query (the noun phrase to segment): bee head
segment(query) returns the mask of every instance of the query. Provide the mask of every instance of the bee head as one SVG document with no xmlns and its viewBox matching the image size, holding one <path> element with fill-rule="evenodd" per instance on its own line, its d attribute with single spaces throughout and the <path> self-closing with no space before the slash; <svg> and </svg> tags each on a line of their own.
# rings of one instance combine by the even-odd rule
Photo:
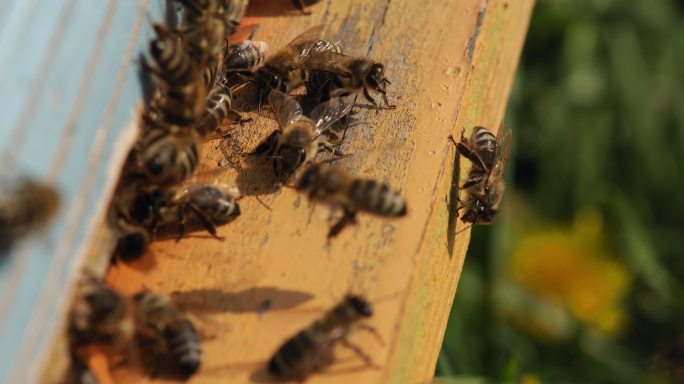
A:
<svg viewBox="0 0 684 384">
<path fill-rule="evenodd" d="M 356 312 L 364 317 L 372 317 L 372 309 L 370 305 L 366 300 L 359 296 L 353 295 L 347 297 L 346 301 Z"/>
<path fill-rule="evenodd" d="M 124 235 L 119 239 L 115 253 L 116 253 L 119 259 L 126 261 L 131 261 L 140 258 L 146 250 L 149 242 L 149 238 L 143 230 L 130 232 Z"/>
<path fill-rule="evenodd" d="M 380 90 L 380 91 L 384 90 L 385 84 L 390 82 L 385 78 L 384 71 L 384 65 L 380 63 L 373 63 L 366 77 L 366 83 L 372 88 L 376 90 Z"/>
<path fill-rule="evenodd" d="M 319 166 L 314 164 L 309 167 L 302 175 L 296 186 L 296 190 L 307 190 L 312 188 L 317 183 L 319 176 Z"/>
</svg>

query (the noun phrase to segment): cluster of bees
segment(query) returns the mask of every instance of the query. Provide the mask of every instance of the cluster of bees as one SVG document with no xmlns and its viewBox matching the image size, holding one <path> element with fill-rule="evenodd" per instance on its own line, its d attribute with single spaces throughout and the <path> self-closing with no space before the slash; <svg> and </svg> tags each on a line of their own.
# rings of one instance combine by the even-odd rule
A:
<svg viewBox="0 0 684 384">
<path fill-rule="evenodd" d="M 141 68 L 152 80 L 153 88 L 142 112 L 140 134 L 130 154 L 110 209 L 109 220 L 119 237 L 113 260 L 125 262 L 141 257 L 160 231 L 175 229 L 182 238 L 187 225 L 198 225 L 216 237 L 216 227 L 233 221 L 240 215 L 239 190 L 191 182 L 199 163 L 202 143 L 223 137 L 246 120 L 241 113 L 261 110 L 267 103 L 280 126 L 250 154 L 271 162 L 276 185 L 290 185 L 313 200 L 341 209 L 342 215 L 328 233 L 330 239 L 355 222 L 359 211 L 391 219 L 407 215 L 407 204 L 400 194 L 382 182 L 354 177 L 342 167 L 326 164 L 347 155 L 338 150 L 358 97 L 379 108 L 375 97 L 381 96 L 387 110 L 395 108 L 387 99 L 387 80 L 382 62 L 343 54 L 340 43 L 322 39 L 323 25 L 311 28 L 271 55 L 267 43 L 249 39 L 239 44 L 230 44 L 227 39 L 235 33 L 247 8 L 248 0 L 169 0 L 167 21 L 152 25 L 155 35 L 149 45 L 149 56 L 141 61 Z M 201 366 L 201 335 L 188 314 L 168 296 L 144 291 L 129 297 L 117 293 L 92 274 L 84 273 L 78 284 L 77 297 L 69 313 L 69 333 L 73 382 L 91 382 L 95 380 L 84 361 L 84 352 L 93 346 L 104 349 L 108 355 L 139 356 L 164 361 L 184 379 L 194 374 Z M 284 342 L 265 366 L 274 380 L 302 380 L 334 363 L 333 348 L 339 344 L 351 349 L 370 366 L 373 360 L 346 338 L 352 330 L 364 329 L 380 337 L 374 329 L 361 321 L 372 316 L 371 304 L 361 296 L 349 294 L 323 317 Z M 508 160 L 511 137 L 510 130 L 498 137 L 484 127 L 476 127 L 468 139 L 462 131 L 459 142 L 450 137 L 459 154 L 473 164 L 464 186 L 465 198 L 454 207 L 463 222 L 489 225 L 494 219 L 504 191 L 503 175 Z M 56 211 L 59 199 L 54 189 L 26 179 L 15 191 L 0 195 L 0 244 L 7 244 L 48 220 Z M 316 1 L 292 0 L 302 13 Z M 330 152 L 331 160 L 315 162 L 320 152 Z M 306 93 L 298 96 L 293 93 L 304 86 Z"/>
</svg>

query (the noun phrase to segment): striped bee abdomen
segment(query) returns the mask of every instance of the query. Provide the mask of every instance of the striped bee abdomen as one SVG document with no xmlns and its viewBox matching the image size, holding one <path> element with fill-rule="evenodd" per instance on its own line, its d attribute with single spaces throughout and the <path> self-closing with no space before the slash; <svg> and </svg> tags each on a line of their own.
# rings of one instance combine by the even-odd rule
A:
<svg viewBox="0 0 684 384">
<path fill-rule="evenodd" d="M 186 319 L 178 319 L 164 330 L 164 338 L 167 344 L 169 353 L 175 363 L 185 376 L 190 376 L 196 372 L 201 364 L 201 357 L 202 351 L 201 342 L 199 334 L 192 323 Z"/>
<path fill-rule="evenodd" d="M 406 204 L 403 198 L 396 192 L 392 190 L 385 184 L 379 183 L 373 180 L 367 180 L 357 179 L 352 182 L 349 193 L 350 200 L 358 210 L 385 216 L 395 217 L 404 216 L 407 212 Z"/>
<path fill-rule="evenodd" d="M 497 137 L 490 131 L 483 127 L 476 127 L 473 135 L 475 142 L 475 146 L 477 154 L 488 169 L 492 168 L 496 159 L 497 147 Z"/>
<path fill-rule="evenodd" d="M 319 369 L 331 364 L 332 360 L 327 352 L 320 348 L 320 341 L 314 339 L 311 329 L 307 328 L 288 340 L 281 346 L 268 363 L 268 370 L 270 374 L 278 378 L 289 379 L 304 379 L 311 371 Z"/>
</svg>

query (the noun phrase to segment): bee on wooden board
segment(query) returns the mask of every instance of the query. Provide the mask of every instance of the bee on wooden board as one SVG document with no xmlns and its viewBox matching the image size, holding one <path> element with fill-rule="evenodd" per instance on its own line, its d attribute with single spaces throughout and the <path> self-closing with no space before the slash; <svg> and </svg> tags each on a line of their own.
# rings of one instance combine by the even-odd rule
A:
<svg viewBox="0 0 684 384">
<path fill-rule="evenodd" d="M 249 120 L 243 119 L 241 115 L 233 109 L 233 97 L 231 88 L 245 81 L 242 76 L 246 73 L 250 73 L 263 62 L 268 48 L 268 44 L 258 41 L 248 40 L 238 45 L 228 44 L 218 78 L 213 79 L 214 75 L 205 73 L 207 77 L 204 81 L 212 81 L 213 85 L 206 102 L 206 111 L 203 118 L 196 128 L 200 136 L 206 141 L 223 137 L 229 132 L 220 125 L 226 117 L 233 123 L 241 124 Z"/>
<path fill-rule="evenodd" d="M 406 203 L 399 193 L 392 190 L 388 185 L 372 180 L 355 178 L 342 168 L 331 166 L 324 168 L 320 165 L 314 163 L 304 171 L 295 187 L 300 192 L 307 193 L 310 200 L 322 202 L 340 207 L 344 210 L 344 215 L 331 229 L 328 236 L 333 238 L 348 224 L 356 223 L 355 217 L 357 212 L 365 212 L 384 217 L 401 217 L 406 215 L 407 211 Z"/>
<path fill-rule="evenodd" d="M 144 128 L 141 132 L 141 136 L 134 146 L 133 159 L 136 169 L 131 171 L 140 173 L 146 181 L 152 184 L 165 186 L 174 185 L 189 179 L 194 173 L 198 165 L 201 145 L 200 139 L 196 131 L 176 126 L 167 126 L 160 124 L 144 115 L 143 120 Z"/>
<path fill-rule="evenodd" d="M 234 34 L 248 6 L 248 0 L 204 0 L 200 1 L 186 0 L 176 0 L 185 6 L 180 29 L 183 42 L 196 62 L 203 66 L 210 66 L 218 61 L 225 40 Z"/>
<path fill-rule="evenodd" d="M 157 36 L 150 43 L 149 51 L 152 59 L 149 63 L 143 59 L 142 67 L 151 72 L 157 80 L 158 87 L 152 99 L 148 119 L 153 120 L 159 124 L 186 127 L 194 124 L 204 111 L 207 92 L 199 67 L 192 60 L 178 39 L 161 25 L 154 24 L 153 28 Z"/>
<path fill-rule="evenodd" d="M 460 141 L 456 142 L 451 135 L 450 139 L 455 145 L 460 155 L 471 161 L 472 166 L 465 184 L 459 188 L 466 190 L 466 197 L 464 201 L 459 201 L 456 211 L 466 209 L 460 220 L 474 224 L 491 224 L 494 220 L 505 189 L 504 174 L 509 158 L 512 135 L 511 131 L 501 132 L 499 138 L 487 129 L 479 126 L 474 128 L 470 138 L 466 140 L 463 129 Z"/>
<path fill-rule="evenodd" d="M 269 373 L 277 380 L 296 380 L 303 381 L 312 374 L 323 371 L 334 363 L 334 348 L 338 344 L 351 350 L 359 356 L 369 366 L 375 366 L 371 358 L 363 352 L 361 348 L 349 341 L 348 337 L 353 330 L 361 329 L 371 332 L 380 340 L 379 335 L 375 329 L 362 321 L 371 317 L 373 312 L 370 303 L 360 296 L 349 295 L 343 301 L 333 308 L 321 318 L 286 341 L 275 353 L 270 360 L 267 367 Z"/>
<path fill-rule="evenodd" d="M 326 100 L 333 97 L 353 95 L 363 95 L 368 102 L 377 107 L 379 103 L 371 96 L 371 91 L 380 94 L 387 107 L 392 109 L 397 107 L 389 103 L 387 96 L 386 86 L 392 83 L 385 77 L 385 70 L 383 64 L 364 57 L 356 57 L 348 56 L 334 50 L 319 50 L 316 54 L 311 56 L 300 64 L 305 73 L 305 85 L 309 96 L 315 100 Z"/>
<path fill-rule="evenodd" d="M 68 315 L 68 328 L 69 342 L 73 353 L 77 348 L 88 345 L 97 344 L 107 347 L 109 353 L 121 352 L 128 346 L 132 344 L 134 337 L 134 324 L 133 319 L 130 315 L 132 309 L 126 298 L 104 285 L 102 281 L 90 273 L 84 273 L 78 281 L 76 289 L 76 296 Z"/>
<path fill-rule="evenodd" d="M 186 379 L 194 374 L 200 367 L 202 350 L 200 335 L 189 317 L 175 306 L 168 295 L 158 295 L 146 292 L 140 292 L 133 297 L 136 309 L 135 313 L 136 335 L 142 343 L 152 343 L 155 354 L 167 354 Z"/>
<path fill-rule="evenodd" d="M 321 150 L 326 150 L 336 155 L 344 155 L 333 148 L 337 141 L 331 141 L 329 137 L 338 135 L 329 128 L 334 123 L 349 113 L 353 105 L 352 101 L 346 98 L 335 98 L 321 104 L 314 108 L 309 117 L 304 116 L 301 105 L 293 97 L 274 89 L 269 95 L 269 102 L 280 127 L 265 142 L 256 149 L 255 153 L 265 153 L 273 158 L 274 171 L 279 180 L 286 181 L 303 163 L 312 161 Z"/>
<path fill-rule="evenodd" d="M 60 204 L 59 194 L 52 186 L 33 180 L 27 177 L 20 177 L 13 180 L 9 177 L 0 179 L 0 219 L 0 251 L 10 247 L 15 241 L 29 233 L 42 227 L 56 214 Z"/>
<path fill-rule="evenodd" d="M 185 234 L 188 218 L 193 218 L 214 237 L 218 238 L 215 227 L 232 221 L 240 215 L 240 208 L 233 193 L 215 186 L 192 184 L 180 190 L 152 188 L 140 189 L 130 203 L 119 222 L 120 235 L 117 250 L 118 257 L 126 261 L 135 260 L 142 255 L 156 235 L 159 229 L 171 227 L 177 227 L 181 239 Z"/>
<path fill-rule="evenodd" d="M 293 39 L 288 45 L 276 52 L 267 59 L 262 66 L 255 71 L 254 76 L 250 80 L 256 87 L 259 93 L 258 100 L 258 105 L 260 109 L 262 98 L 267 96 L 272 89 L 286 93 L 295 88 L 303 83 L 303 79 L 301 75 L 300 66 L 311 57 L 320 54 L 322 49 L 332 46 L 331 44 L 321 44 L 322 39 L 320 37 L 324 27 L 320 25 L 311 28 Z"/>
</svg>

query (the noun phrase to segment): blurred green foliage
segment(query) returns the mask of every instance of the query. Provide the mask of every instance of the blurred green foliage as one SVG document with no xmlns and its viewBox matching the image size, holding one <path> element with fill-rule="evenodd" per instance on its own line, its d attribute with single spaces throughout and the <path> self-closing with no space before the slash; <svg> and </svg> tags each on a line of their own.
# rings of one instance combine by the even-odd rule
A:
<svg viewBox="0 0 684 384">
<path fill-rule="evenodd" d="M 436 373 L 456 379 L 477 377 L 490 382 L 570 382 L 615 383 L 684 381 L 684 369 L 667 371 L 676 363 L 684 366 L 684 176 L 684 4 L 682 0 L 539 0 L 535 8 L 505 122 L 513 130 L 514 146 L 508 173 L 508 189 L 496 225 L 475 228 Z"/>
</svg>

